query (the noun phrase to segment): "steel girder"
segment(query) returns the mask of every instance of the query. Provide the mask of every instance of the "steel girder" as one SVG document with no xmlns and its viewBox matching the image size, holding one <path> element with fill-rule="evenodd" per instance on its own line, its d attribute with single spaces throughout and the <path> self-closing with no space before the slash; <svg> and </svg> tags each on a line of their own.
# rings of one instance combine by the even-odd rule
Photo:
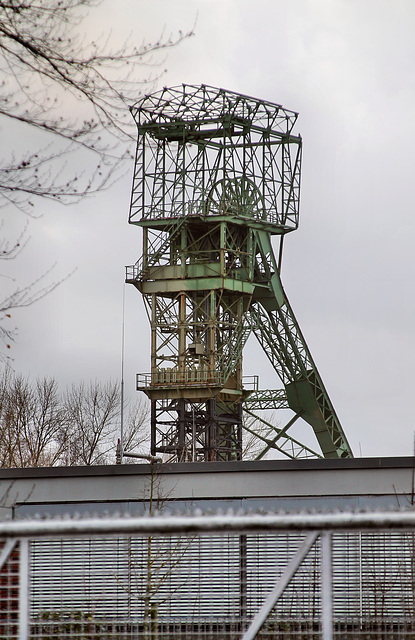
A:
<svg viewBox="0 0 415 640">
<path fill-rule="evenodd" d="M 216 396 L 203 400 L 192 399 L 188 397 L 161 401 L 152 399 L 151 404 L 151 455 L 163 453 L 168 461 L 229 461 L 241 459 L 242 455 L 242 408 L 240 402 L 231 403 L 227 402 L 222 402 Z"/>
<path fill-rule="evenodd" d="M 244 430 L 254 436 L 263 445 L 254 452 L 254 460 L 260 460 L 271 450 L 277 451 L 287 457 L 291 459 L 318 458 L 323 456 L 289 435 L 288 431 L 301 415 L 297 412 L 282 429 L 278 428 L 275 424 L 269 421 L 263 416 L 253 413 L 245 407 L 245 419 L 243 424 Z M 266 430 L 264 434 L 262 429 L 265 424 Z"/>
<path fill-rule="evenodd" d="M 252 277 L 253 271 L 252 231 L 245 226 L 236 225 L 225 219 L 209 221 L 191 217 L 183 217 L 153 228 L 146 224 L 144 228 L 146 255 L 137 268 L 127 269 L 127 280 L 132 283 L 142 292 L 151 328 L 151 375 L 140 378 L 140 387 L 152 401 L 151 444 L 153 455 L 163 453 L 171 460 L 227 460 L 240 459 L 242 454 L 242 400 L 244 393 L 242 382 L 242 352 L 251 329 L 246 317 L 253 291 Z M 148 241 L 150 230 L 152 241 Z"/>
<path fill-rule="evenodd" d="M 250 310 L 251 325 L 254 333 L 284 386 L 286 399 L 289 408 L 311 425 L 323 453 L 324 457 L 352 457 L 352 452 L 338 418 L 284 291 L 269 236 L 266 232 L 255 231 L 257 251 L 256 259 L 257 263 L 258 285 L 255 290 Z"/>
</svg>

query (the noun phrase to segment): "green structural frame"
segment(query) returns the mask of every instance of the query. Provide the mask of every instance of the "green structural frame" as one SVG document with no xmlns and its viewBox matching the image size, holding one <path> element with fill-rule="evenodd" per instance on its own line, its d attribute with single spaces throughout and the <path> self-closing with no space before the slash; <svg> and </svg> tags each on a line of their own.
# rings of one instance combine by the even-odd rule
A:
<svg viewBox="0 0 415 640">
<path fill-rule="evenodd" d="M 258 460 L 273 449 L 290 458 L 315 457 L 352 457 L 351 449 L 283 289 L 280 276 L 284 235 L 298 228 L 302 138 L 292 132 L 298 115 L 276 104 L 209 86 L 184 85 L 161 90 L 140 100 L 130 109 L 139 129 L 129 222 L 143 228 L 143 254 L 136 264 L 126 268 L 126 281 L 142 292 L 151 328 L 151 372 L 137 375 L 137 387 L 151 399 L 151 454 L 164 454 L 169 460 L 230 460 L 243 458 L 244 433 L 256 439 Z M 255 375 L 248 385 L 242 371 L 242 351 L 251 332 L 256 336 L 280 381 L 281 388 L 260 390 Z M 292 436 L 292 427 L 299 420 L 312 428 L 318 445 L 315 450 Z M 264 418 L 263 411 L 281 409 L 292 412 L 287 423 L 280 429 Z M 279 238 L 278 256 L 274 255 L 271 236 Z"/>
</svg>

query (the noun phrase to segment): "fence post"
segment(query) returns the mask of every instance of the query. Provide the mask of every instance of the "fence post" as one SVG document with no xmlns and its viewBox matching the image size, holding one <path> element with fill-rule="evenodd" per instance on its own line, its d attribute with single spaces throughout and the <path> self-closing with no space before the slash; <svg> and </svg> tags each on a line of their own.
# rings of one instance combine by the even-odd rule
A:
<svg viewBox="0 0 415 640">
<path fill-rule="evenodd" d="M 19 540 L 19 637 L 18 635 L 19 640 L 28 640 L 29 636 L 29 541 L 26 537 Z"/>
<path fill-rule="evenodd" d="M 322 634 L 323 640 L 333 640 L 333 606 L 332 573 L 332 533 L 327 531 L 326 531 L 321 534 L 321 563 L 322 613 Z"/>
</svg>

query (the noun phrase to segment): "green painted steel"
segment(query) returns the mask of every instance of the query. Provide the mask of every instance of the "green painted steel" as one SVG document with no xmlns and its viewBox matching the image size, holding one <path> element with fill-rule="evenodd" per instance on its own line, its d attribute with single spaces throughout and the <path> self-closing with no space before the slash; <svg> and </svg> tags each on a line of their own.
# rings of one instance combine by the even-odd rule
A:
<svg viewBox="0 0 415 640">
<path fill-rule="evenodd" d="M 293 459 L 322 458 L 323 456 L 314 450 L 310 448 L 288 434 L 288 430 L 290 429 L 300 416 L 300 414 L 295 414 L 283 429 L 277 427 L 263 416 L 255 414 L 245 407 L 246 416 L 251 418 L 251 420 L 245 419 L 244 426 L 245 431 L 256 437 L 265 446 L 255 454 L 254 459 L 259 460 L 263 458 L 270 450 L 277 451 L 287 457 Z M 264 424 L 266 428 L 265 434 L 261 428 Z"/>
<path fill-rule="evenodd" d="M 253 297 L 250 313 L 254 332 L 285 388 L 288 407 L 311 425 L 324 456 L 328 458 L 337 457 L 352 457 L 352 452 L 341 425 L 284 291 L 269 236 L 266 232 L 254 231 L 257 242 L 257 271 L 261 273 L 261 277 Z"/>
<path fill-rule="evenodd" d="M 351 450 L 287 299 L 279 276 L 283 236 L 298 227 L 302 137 L 292 132 L 298 115 L 276 104 L 208 86 L 185 85 L 161 90 L 142 99 L 130 109 L 139 129 L 129 221 L 143 229 L 143 254 L 136 264 L 126 268 L 126 280 L 142 293 L 151 325 L 151 372 L 140 378 L 139 388 L 152 400 L 151 453 L 162 453 L 170 460 L 231 460 L 243 457 L 243 433 L 257 436 L 256 454 L 259 460 L 272 449 L 291 458 L 321 455 L 287 432 L 302 422 L 311 427 L 324 457 L 351 457 Z M 243 384 L 242 361 L 244 346 L 253 331 L 282 383 L 282 389 L 253 391 Z M 284 428 L 275 427 L 259 412 L 276 408 L 294 413 Z M 277 261 L 271 245 L 271 235 L 280 237 L 280 255 Z"/>
<path fill-rule="evenodd" d="M 285 389 L 281 389 L 277 390 L 273 389 L 268 389 L 264 390 L 259 390 L 253 391 L 245 398 L 244 403 L 245 409 L 249 409 L 252 411 L 272 411 L 282 409 L 289 409 L 289 406 Z"/>
</svg>

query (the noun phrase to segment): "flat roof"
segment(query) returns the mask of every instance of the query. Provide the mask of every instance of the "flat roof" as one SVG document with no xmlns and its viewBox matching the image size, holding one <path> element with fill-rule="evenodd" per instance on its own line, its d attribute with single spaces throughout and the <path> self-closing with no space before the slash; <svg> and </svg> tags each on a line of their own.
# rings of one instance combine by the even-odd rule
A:
<svg viewBox="0 0 415 640">
<path fill-rule="evenodd" d="M 415 469 L 415 457 L 409 456 L 407 457 L 379 457 L 332 459 L 271 460 L 255 461 L 163 463 L 154 463 L 159 473 L 168 474 L 208 474 L 213 473 L 270 472 L 319 471 L 340 471 L 385 469 Z M 150 475 L 152 465 L 148 463 L 140 464 L 106 465 L 18 468 L 0 469 L 0 480 L 23 478 L 65 477 Z"/>
<path fill-rule="evenodd" d="M 321 510 L 375 508 L 413 508 L 415 500 L 415 457 L 383 458 L 244 461 L 234 462 L 107 465 L 103 466 L 34 468 L 26 469 L 0 469 L 0 518 L 40 515 L 87 514 L 108 512 L 137 514 L 145 512 L 151 490 L 162 506 L 176 511 L 229 509 L 298 511 L 310 509 Z"/>
</svg>

